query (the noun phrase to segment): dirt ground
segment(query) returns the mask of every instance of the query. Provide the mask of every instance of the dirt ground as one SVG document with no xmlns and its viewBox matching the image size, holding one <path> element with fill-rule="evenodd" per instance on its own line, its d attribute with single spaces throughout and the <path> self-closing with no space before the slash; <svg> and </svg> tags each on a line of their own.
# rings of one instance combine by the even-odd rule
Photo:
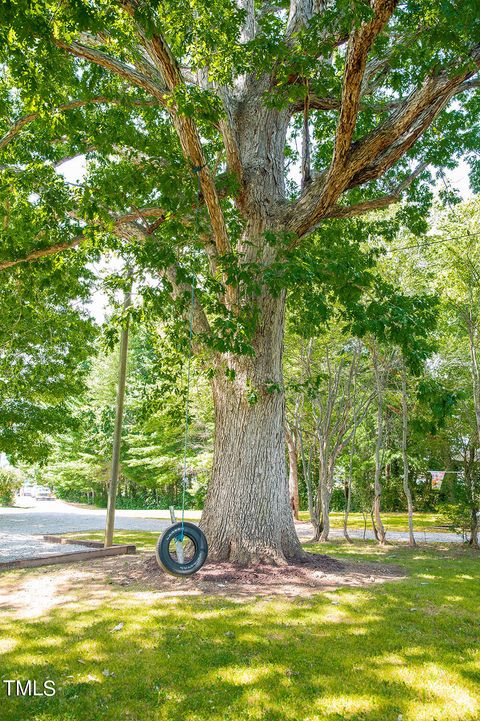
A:
<svg viewBox="0 0 480 721">
<path fill-rule="evenodd" d="M 245 569 L 224 563 L 208 563 L 194 576 L 180 580 L 161 571 L 153 554 L 144 552 L 136 555 L 113 557 L 63 565 L 4 573 L 0 575 L 0 611 L 13 611 L 19 619 L 39 616 L 53 608 L 71 602 L 78 602 L 84 595 L 91 603 L 100 604 L 106 601 L 114 589 L 128 588 L 130 593 L 141 595 L 147 594 L 163 597 L 202 595 L 224 596 L 238 601 L 246 601 L 255 597 L 268 597 L 282 595 L 288 597 L 307 596 L 317 592 L 332 591 L 341 587 L 357 587 L 368 586 L 405 577 L 405 571 L 399 567 L 376 563 L 342 562 L 328 556 L 312 554 L 308 563 L 275 567 L 259 565 L 253 569 Z"/>
</svg>

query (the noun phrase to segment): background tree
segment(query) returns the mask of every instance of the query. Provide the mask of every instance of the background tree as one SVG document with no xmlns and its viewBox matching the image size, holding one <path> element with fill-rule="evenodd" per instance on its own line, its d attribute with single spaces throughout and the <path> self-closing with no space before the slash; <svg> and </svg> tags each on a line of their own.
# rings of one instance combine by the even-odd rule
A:
<svg viewBox="0 0 480 721">
<path fill-rule="evenodd" d="M 0 303 L 2 322 L 0 326 L 0 451 L 8 454 L 11 460 L 38 461 L 48 457 L 51 436 L 72 426 L 73 419 L 68 402 L 83 391 L 87 370 L 87 360 L 93 351 L 96 328 L 81 305 L 89 298 L 92 276 L 84 267 L 84 258 L 59 258 L 44 261 L 43 267 L 23 267 L 14 274 L 3 274 L 0 286 Z"/>
<path fill-rule="evenodd" d="M 288 7 L 245 1 L 186 2 L 108 1 L 100 3 L 6 2 L 1 9 L 1 62 L 7 70 L 1 92 L 5 132 L 1 140 L 3 229 L 1 267 L 14 273 L 16 265 L 83 244 L 90 249 L 112 246 L 133 254 L 141 269 L 159 279 L 158 295 L 184 314 L 191 275 L 200 276 L 194 314 L 196 346 L 212 378 L 216 428 L 214 462 L 203 521 L 213 557 L 245 563 L 258 560 L 281 561 L 302 555 L 291 517 L 284 449 L 283 334 L 286 296 L 291 289 L 314 287 L 345 295 L 345 274 L 333 279 L 323 253 L 332 233 L 331 219 L 347 218 L 397 202 L 404 191 L 412 202 L 401 218 L 413 225 L 429 203 L 427 168 L 451 163 L 453 138 L 458 152 L 471 148 L 477 114 L 464 112 L 477 85 L 479 19 L 475 2 L 427 2 L 403 5 L 391 0 L 325 3 L 292 0 Z M 63 160 L 79 154 L 89 157 L 81 189 L 67 185 L 55 171 Z M 290 140 L 296 127 L 304 129 L 303 189 L 288 174 L 288 159 L 295 159 Z M 200 231 L 191 232 L 198 212 Z M 41 198 L 42 214 L 32 196 Z"/>
<path fill-rule="evenodd" d="M 440 214 L 437 220 L 437 230 L 434 238 L 425 241 L 424 257 L 433 268 L 432 284 L 442 296 L 442 353 L 443 369 L 452 386 L 462 393 L 463 398 L 456 412 L 462 418 L 463 428 L 457 428 L 458 435 L 454 443 L 464 466 L 464 499 L 470 510 L 470 536 L 472 544 L 478 546 L 480 502 L 480 494 L 477 463 L 478 445 L 480 441 L 480 376 L 478 362 L 480 335 L 480 257 L 478 242 L 480 231 L 478 198 L 462 204 Z M 472 412 L 475 420 L 476 440 L 473 434 L 471 416 Z"/>
<path fill-rule="evenodd" d="M 158 329 L 141 327 L 133 324 L 128 357 L 127 381 L 117 506 L 121 508 L 167 508 L 180 503 L 181 495 L 183 432 L 182 428 L 185 379 L 182 373 L 182 355 Z M 90 364 L 86 391 L 70 402 L 70 412 L 75 420 L 73 428 L 55 434 L 48 461 L 36 474 L 43 482 L 52 487 L 60 498 L 75 501 L 89 501 L 106 507 L 115 414 L 115 398 L 119 359 L 116 344 L 113 352 L 102 347 Z M 191 394 L 191 440 L 188 458 L 190 483 L 187 495 L 187 505 L 195 507 L 202 505 L 212 458 L 212 407 L 207 385 L 201 379 L 197 379 Z"/>
<path fill-rule="evenodd" d="M 15 495 L 21 487 L 23 479 L 21 474 L 16 470 L 5 468 L 0 468 L 0 506 L 10 506 L 14 504 Z"/>
</svg>

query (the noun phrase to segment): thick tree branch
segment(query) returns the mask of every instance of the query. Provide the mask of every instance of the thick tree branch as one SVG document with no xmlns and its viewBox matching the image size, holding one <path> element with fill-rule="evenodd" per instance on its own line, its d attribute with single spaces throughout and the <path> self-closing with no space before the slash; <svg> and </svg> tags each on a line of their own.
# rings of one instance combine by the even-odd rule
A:
<svg viewBox="0 0 480 721">
<path fill-rule="evenodd" d="M 386 195 L 349 206 L 345 206 L 337 205 L 333 207 L 326 213 L 325 218 L 346 218 L 356 216 L 377 210 L 385 208 L 400 201 L 402 194 L 425 169 L 429 163 L 423 162 L 418 165 L 416 169 L 390 193 Z"/>
<path fill-rule="evenodd" d="M 193 118 L 176 112 L 171 109 L 172 119 L 180 141 L 185 158 L 192 164 L 199 174 L 202 193 L 204 197 L 212 226 L 213 232 L 219 253 L 229 252 L 230 246 L 227 230 L 215 184 L 211 173 L 206 164 L 198 131 Z M 174 92 L 180 88 L 184 82 L 178 64 L 166 42 L 160 34 L 156 34 L 151 37 L 147 36 L 137 23 L 137 29 L 141 36 L 147 50 L 156 63 L 169 91 Z M 128 6 L 133 12 L 133 5 Z"/>
<path fill-rule="evenodd" d="M 168 92 L 150 77 L 140 72 L 136 69 L 98 49 L 87 46 L 77 42 L 68 43 L 61 40 L 54 40 L 55 44 L 62 49 L 77 57 L 86 59 L 114 73 L 136 86 L 141 88 L 154 97 L 165 107 L 168 99 Z"/>
<path fill-rule="evenodd" d="M 255 12 L 255 0 L 236 0 L 236 5 L 244 11 L 244 21 L 241 29 L 240 40 L 243 44 L 254 39 L 256 31 Z"/>
<path fill-rule="evenodd" d="M 297 33 L 306 26 L 315 14 L 321 12 L 325 4 L 324 0 L 290 0 L 289 15 L 287 25 L 287 38 L 289 38 Z"/>
<path fill-rule="evenodd" d="M 374 41 L 390 18 L 396 5 L 396 0 L 375 0 L 373 7 L 374 16 L 370 21 L 361 24 L 359 28 L 351 34 L 348 42 L 345 68 L 343 80 L 341 106 L 337 125 L 334 155 L 332 162 L 331 172 L 335 173 L 336 167 L 343 163 L 349 150 L 358 115 L 362 84 L 365 71 L 367 58 Z"/>
<path fill-rule="evenodd" d="M 455 94 L 461 94 L 459 93 L 470 91 L 474 89 L 480 89 L 480 79 L 472 79 L 461 84 L 458 88 Z"/>
<path fill-rule="evenodd" d="M 158 222 L 146 228 L 133 221 L 140 216 L 134 217 L 134 214 L 121 216 L 121 221 L 122 225 L 118 227 L 118 234 L 127 239 L 132 240 L 145 241 L 154 231 Z M 177 278 L 179 267 L 174 264 L 160 271 L 160 276 L 166 278 L 172 287 L 172 297 L 176 299 L 181 296 L 186 295 L 190 296 L 191 292 L 191 286 L 187 283 L 183 282 L 179 282 Z M 193 326 L 195 333 L 208 333 L 211 329 L 207 317 L 196 293 L 194 305 Z M 145 211 L 148 214 L 149 209 L 143 209 L 142 214 L 142 219 Z M 150 209 L 152 212 L 159 209 Z"/>
<path fill-rule="evenodd" d="M 80 234 L 69 241 L 67 241 L 45 248 L 33 251 L 26 256 L 22 258 L 14 260 L 4 261 L 0 260 L 0 270 L 12 267 L 24 263 L 35 261 L 76 247 L 86 240 L 84 235 Z"/>
<path fill-rule="evenodd" d="M 170 266 L 162 273 L 167 279 L 172 286 L 172 294 L 174 299 L 175 299 L 181 296 L 190 295 L 191 291 L 191 286 L 186 283 L 177 281 L 178 269 L 176 266 Z M 202 307 L 198 298 L 198 294 L 196 294 L 194 303 L 193 324 L 193 328 L 196 333 L 209 333 L 211 330 L 207 317 Z"/>
<path fill-rule="evenodd" d="M 309 93 L 309 105 L 311 110 L 328 111 L 335 111 L 340 109 L 341 105 L 341 100 L 331 97 L 320 97 L 313 93 Z M 359 106 L 359 110 L 372 110 L 377 113 L 383 113 L 396 108 L 402 102 L 399 100 L 392 100 L 394 101 L 372 103 L 360 102 Z M 299 100 L 292 104 L 291 108 L 292 112 L 302 112 L 304 108 L 304 100 Z"/>
<path fill-rule="evenodd" d="M 46 248 L 42 248 L 31 252 L 22 258 L 11 260 L 0 261 L 0 270 L 8 268 L 24 263 L 40 260 L 46 257 L 74 248 L 87 241 L 88 237 L 81 233 L 70 240 L 62 242 Z M 163 209 L 150 207 L 148 208 L 138 209 L 130 213 L 119 215 L 114 218 L 115 230 L 120 231 L 122 226 L 131 223 L 135 220 L 150 218 L 156 218 L 157 222 L 154 225 L 158 227 L 158 221 L 164 222 L 166 217 Z M 151 226 L 147 224 L 147 228 L 142 230 L 149 235 Z"/>
<path fill-rule="evenodd" d="M 243 167 L 241 161 L 239 149 L 236 136 L 231 123 L 228 118 L 222 118 L 219 122 L 219 129 L 222 135 L 224 145 L 226 153 L 227 162 L 229 171 L 233 173 L 240 184 L 243 178 Z"/>
<path fill-rule="evenodd" d="M 133 105 L 145 105 L 149 101 L 124 100 L 114 99 L 103 96 L 95 96 L 91 98 L 82 100 L 82 99 L 73 100 L 55 107 L 50 110 L 51 114 L 59 113 L 79 108 L 93 104 L 114 104 L 127 103 Z M 40 112 L 34 112 L 21 117 L 14 121 L 9 129 L 0 140 L 0 150 L 7 146 L 26 125 L 32 123 L 40 116 Z"/>
<path fill-rule="evenodd" d="M 428 76 L 420 87 L 413 91 L 405 100 L 401 102 L 386 120 L 361 140 L 353 143 L 343 162 L 332 173 L 332 168 L 315 179 L 307 190 L 286 213 L 285 221 L 289 229 L 300 237 L 311 230 L 325 216 L 345 190 L 379 177 L 395 163 L 415 142 L 430 125 L 454 95 L 465 90 L 472 89 L 467 84 L 477 71 L 473 68 L 464 69 L 464 59 L 459 59 L 460 72 L 455 73 L 451 66 L 434 75 Z M 480 44 L 471 50 L 470 59 L 480 67 Z"/>
<path fill-rule="evenodd" d="M 199 135 L 193 119 L 176 112 L 170 103 L 167 108 L 170 113 L 182 147 L 185 158 L 190 161 L 199 175 L 202 193 L 209 214 L 218 253 L 226 253 L 231 249 L 225 222 L 214 180 L 206 164 Z M 75 42 L 70 44 L 57 40 L 57 45 L 76 56 L 85 58 L 115 73 L 147 91 L 165 105 L 167 97 L 165 90 L 161 88 L 147 76 L 143 74 L 101 51 Z M 168 46 L 159 34 L 149 37 L 137 23 L 137 30 L 147 53 L 158 68 L 168 91 L 174 93 L 184 82 L 178 65 Z M 127 2 L 123 4 L 128 13 L 134 16 L 134 4 Z M 230 293 L 230 303 L 233 304 L 233 293 Z"/>
<path fill-rule="evenodd" d="M 349 162 L 349 171 L 353 176 L 380 158 L 382 153 L 388 150 L 389 164 L 382 163 L 385 169 L 391 166 L 415 141 L 456 93 L 461 92 L 465 82 L 476 73 L 475 69 L 464 70 L 459 74 L 455 74 L 450 67 L 435 75 L 427 77 L 421 86 L 412 92 L 380 126 L 353 147 Z M 471 51 L 471 58 L 480 68 L 480 44 Z"/>
</svg>

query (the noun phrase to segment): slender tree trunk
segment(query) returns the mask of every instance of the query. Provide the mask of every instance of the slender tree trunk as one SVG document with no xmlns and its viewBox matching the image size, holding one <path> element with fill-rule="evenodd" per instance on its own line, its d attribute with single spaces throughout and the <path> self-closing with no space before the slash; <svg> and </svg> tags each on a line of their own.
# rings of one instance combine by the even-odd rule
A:
<svg viewBox="0 0 480 721">
<path fill-rule="evenodd" d="M 322 501 L 322 509 L 323 527 L 320 536 L 320 542 L 326 542 L 329 540 L 330 526 L 330 508 L 333 489 L 335 464 L 336 458 L 336 454 L 332 457 L 325 460 L 326 465 L 324 475 L 324 479 L 322 482 L 322 493 L 321 497 Z"/>
<path fill-rule="evenodd" d="M 351 543 L 351 539 L 348 532 L 348 521 L 350 513 L 351 507 L 351 478 L 347 478 L 344 484 L 345 508 L 343 520 L 343 534 L 347 542 Z"/>
<path fill-rule="evenodd" d="M 313 448 L 311 445 L 309 456 L 308 469 L 304 463 L 304 469 L 306 468 L 306 473 L 304 470 L 305 481 L 306 481 L 307 493 L 308 507 L 310 520 L 315 530 L 315 540 L 318 540 L 320 533 L 320 529 L 317 525 L 317 516 L 313 492 L 312 481 L 312 462 Z"/>
<path fill-rule="evenodd" d="M 244 565 L 262 562 L 279 563 L 304 557 L 296 534 L 290 505 L 285 453 L 285 407 L 282 380 L 282 362 L 284 319 L 284 296 L 274 297 L 264 294 L 259 303 L 261 313 L 254 341 L 255 356 L 233 356 L 220 358 L 213 386 L 215 421 L 214 462 L 201 525 L 208 539 L 211 559 L 227 560 Z M 224 362 L 235 372 L 235 380 L 229 380 L 225 373 Z"/>
<path fill-rule="evenodd" d="M 320 501 L 320 506 L 322 518 L 322 526 L 319 539 L 322 543 L 328 541 L 330 529 L 330 522 L 329 518 L 330 510 L 330 495 L 328 472 L 328 465 L 325 457 L 320 457 L 319 472 L 318 497 Z"/>
<path fill-rule="evenodd" d="M 124 326 L 121 332 L 120 345 L 120 355 L 118 383 L 116 401 L 116 411 L 112 460 L 110 479 L 109 484 L 105 534 L 104 545 L 106 548 L 112 546 L 113 542 L 115 523 L 115 511 L 120 467 L 121 445 L 126 380 L 129 330 L 129 322 L 130 316 L 127 315 Z M 128 311 L 132 303 L 131 286 L 131 280 L 130 285 L 124 296 L 124 312 Z M 128 277 L 131 279 L 131 272 Z"/>
<path fill-rule="evenodd" d="M 287 444 L 289 465 L 289 492 L 291 508 L 295 519 L 299 520 L 299 502 L 298 479 L 298 464 L 297 449 L 294 437 L 287 424 L 285 430 Z"/>
<path fill-rule="evenodd" d="M 480 372 L 478 362 L 475 333 L 475 324 L 470 313 L 468 320 L 469 339 L 471 362 L 471 371 L 473 390 L 474 407 L 476 420 L 478 442 L 480 445 Z M 471 514 L 470 543 L 474 548 L 479 548 L 479 530 L 480 518 L 479 520 L 480 504 L 476 493 L 474 477 L 472 472 L 470 484 L 470 498 Z"/>
<path fill-rule="evenodd" d="M 479 549 L 479 511 L 478 507 L 472 507 L 471 512 L 471 516 L 470 537 L 469 544 L 475 548 Z"/>
<path fill-rule="evenodd" d="M 467 322 L 468 326 L 469 344 L 471 363 L 471 372 L 474 406 L 478 438 L 480 444 L 480 372 L 478 363 L 477 350 L 475 340 L 475 323 L 470 313 Z"/>
<path fill-rule="evenodd" d="M 375 451 L 374 499 L 373 505 L 372 518 L 375 535 L 379 543 L 383 545 L 386 539 L 386 534 L 381 517 L 381 506 L 382 486 L 381 482 L 382 466 L 383 432 L 383 386 L 379 364 L 379 360 L 374 350 L 374 366 L 377 391 L 377 435 Z"/>
<path fill-rule="evenodd" d="M 311 541 L 319 540 L 320 533 L 320 528 L 318 522 L 318 515 L 314 499 L 311 474 L 312 466 L 312 461 L 314 449 L 314 444 L 311 444 L 309 451 L 309 456 L 307 461 L 303 439 L 303 435 L 301 429 L 297 428 L 303 473 L 306 485 L 308 508 L 310 521 L 314 529 L 314 536 Z"/>
<path fill-rule="evenodd" d="M 351 509 L 352 490 L 353 468 L 353 463 L 355 452 L 355 445 L 358 420 L 357 411 L 355 407 L 350 453 L 348 477 L 345 485 L 346 501 L 343 525 L 343 533 L 346 540 L 350 543 L 352 542 L 348 532 L 348 522 Z M 354 399 L 356 395 L 356 381 L 355 379 Z"/>
<path fill-rule="evenodd" d="M 352 445 L 350 454 L 349 469 L 348 477 L 345 483 L 345 510 L 343 522 L 343 533 L 346 540 L 350 543 L 352 542 L 348 532 L 348 526 L 349 516 L 351 511 L 352 489 L 353 461 L 355 446 L 355 428 L 352 439 Z"/>
<path fill-rule="evenodd" d="M 407 501 L 409 533 L 409 542 L 410 546 L 415 546 L 416 544 L 413 528 L 413 508 L 412 495 L 409 483 L 409 467 L 407 450 L 408 434 L 408 408 L 407 385 L 407 375 L 404 363 L 402 369 L 402 447 L 403 469 L 403 488 Z"/>
</svg>

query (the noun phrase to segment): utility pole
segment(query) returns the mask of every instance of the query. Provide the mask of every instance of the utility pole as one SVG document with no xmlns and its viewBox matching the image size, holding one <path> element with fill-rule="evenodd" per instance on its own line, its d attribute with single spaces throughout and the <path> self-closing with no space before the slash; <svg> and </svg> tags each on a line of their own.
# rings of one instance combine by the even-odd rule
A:
<svg viewBox="0 0 480 721">
<path fill-rule="evenodd" d="M 113 539 L 115 523 L 115 509 L 118 484 L 120 460 L 123 414 L 125 395 L 127 360 L 129 328 L 129 317 L 128 310 L 132 304 L 132 273 L 130 270 L 128 274 L 129 284 L 125 291 L 124 298 L 123 309 L 126 316 L 124 325 L 121 332 L 120 345 L 120 357 L 118 383 L 116 401 L 116 412 L 111 472 L 109 487 L 107 512 L 104 547 L 107 548 L 113 545 Z"/>
</svg>

